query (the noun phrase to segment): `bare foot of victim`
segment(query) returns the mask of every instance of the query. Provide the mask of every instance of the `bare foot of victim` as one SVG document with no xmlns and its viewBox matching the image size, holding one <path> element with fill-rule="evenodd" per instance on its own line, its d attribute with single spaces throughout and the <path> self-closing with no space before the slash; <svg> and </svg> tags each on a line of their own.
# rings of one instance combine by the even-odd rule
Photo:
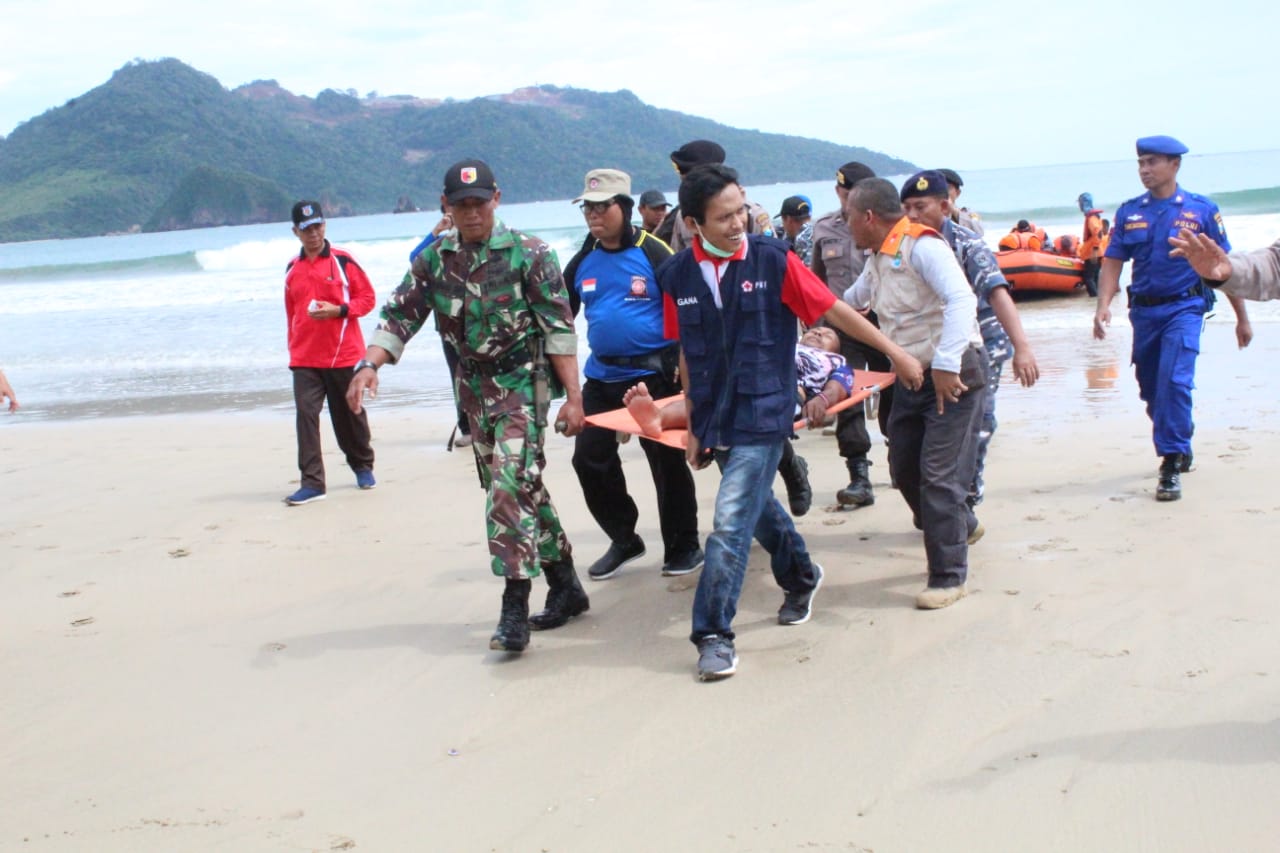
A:
<svg viewBox="0 0 1280 853">
<path fill-rule="evenodd" d="M 637 423 L 644 435 L 651 437 L 658 437 L 662 436 L 661 414 L 645 384 L 641 381 L 624 393 L 623 402 L 629 412 Z"/>
</svg>

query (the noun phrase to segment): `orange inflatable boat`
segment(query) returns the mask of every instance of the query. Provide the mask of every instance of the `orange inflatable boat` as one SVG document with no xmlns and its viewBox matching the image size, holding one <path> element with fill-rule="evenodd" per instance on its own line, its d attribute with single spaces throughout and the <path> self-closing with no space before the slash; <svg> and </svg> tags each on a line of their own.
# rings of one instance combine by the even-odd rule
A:
<svg viewBox="0 0 1280 853">
<path fill-rule="evenodd" d="M 998 265 L 1011 286 L 1013 294 L 1035 292 L 1064 293 L 1083 292 L 1082 274 L 1083 262 L 1075 257 L 1034 250 L 1020 249 L 995 253 Z"/>
</svg>

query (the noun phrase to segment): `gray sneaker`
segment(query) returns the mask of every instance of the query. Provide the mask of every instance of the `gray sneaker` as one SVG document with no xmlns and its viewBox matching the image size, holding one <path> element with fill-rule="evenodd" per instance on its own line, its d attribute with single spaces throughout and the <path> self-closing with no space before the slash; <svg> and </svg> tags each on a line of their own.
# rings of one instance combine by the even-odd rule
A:
<svg viewBox="0 0 1280 853">
<path fill-rule="evenodd" d="M 822 582 L 824 575 L 822 568 L 818 563 L 812 563 L 815 574 L 815 584 L 811 589 L 800 592 L 786 592 L 783 604 L 778 613 L 779 624 L 788 625 L 795 625 L 807 622 L 811 615 L 813 599 Z"/>
<path fill-rule="evenodd" d="M 709 635 L 698 640 L 697 647 L 699 652 L 698 671 L 699 678 L 704 681 L 716 680 L 729 677 L 735 673 L 738 660 L 732 640 L 716 635 Z"/>
</svg>

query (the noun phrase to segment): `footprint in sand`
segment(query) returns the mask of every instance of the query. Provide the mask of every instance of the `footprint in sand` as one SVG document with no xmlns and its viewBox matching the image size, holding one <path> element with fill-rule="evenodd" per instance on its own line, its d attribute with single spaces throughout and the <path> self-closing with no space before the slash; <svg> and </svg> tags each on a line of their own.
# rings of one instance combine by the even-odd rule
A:
<svg viewBox="0 0 1280 853">
<path fill-rule="evenodd" d="M 1243 442 L 1232 442 L 1227 446 L 1231 451 L 1240 452 L 1251 450 L 1251 445 Z"/>
</svg>

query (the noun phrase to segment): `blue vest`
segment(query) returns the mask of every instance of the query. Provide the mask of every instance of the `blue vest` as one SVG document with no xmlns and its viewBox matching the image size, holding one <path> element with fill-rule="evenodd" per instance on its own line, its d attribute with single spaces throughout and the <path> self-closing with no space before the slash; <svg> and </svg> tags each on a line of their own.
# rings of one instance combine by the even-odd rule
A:
<svg viewBox="0 0 1280 853">
<path fill-rule="evenodd" d="M 795 359 L 797 316 L 781 302 L 788 247 L 781 240 L 750 234 L 746 259 L 728 263 L 720 286 L 723 309 L 718 309 L 691 249 L 682 250 L 658 270 L 659 285 L 676 303 L 681 343 L 689 374 L 686 385 L 692 406 L 690 428 L 704 448 L 773 443 L 791 435 L 797 394 Z"/>
</svg>

